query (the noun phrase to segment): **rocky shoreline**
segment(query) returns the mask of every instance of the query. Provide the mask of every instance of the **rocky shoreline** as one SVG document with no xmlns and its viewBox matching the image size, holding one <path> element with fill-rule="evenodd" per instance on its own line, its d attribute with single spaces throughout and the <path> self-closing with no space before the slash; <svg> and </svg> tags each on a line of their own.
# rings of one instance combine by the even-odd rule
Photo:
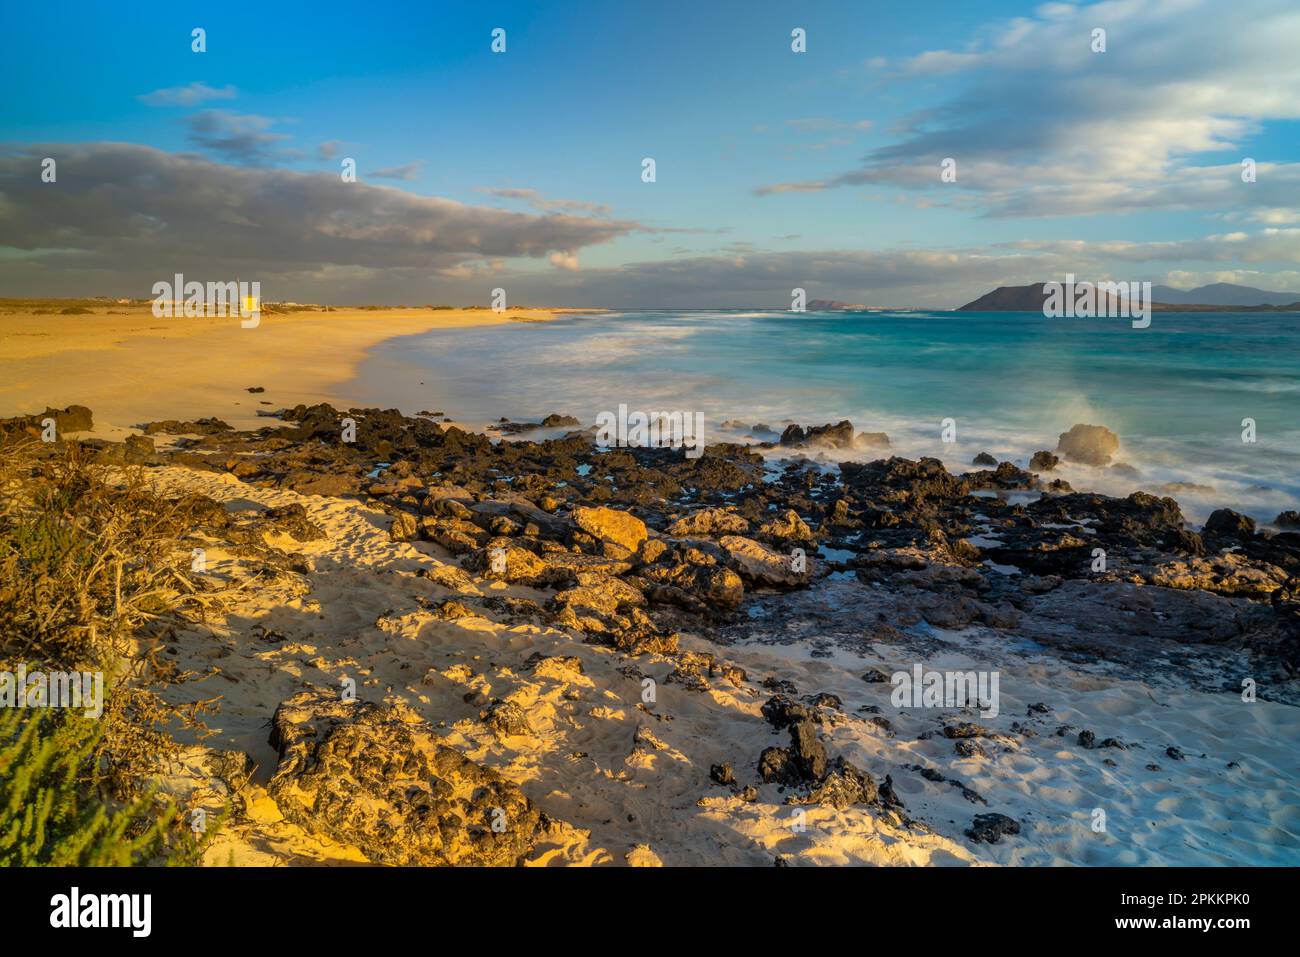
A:
<svg viewBox="0 0 1300 957">
<path fill-rule="evenodd" d="M 778 744 L 705 765 L 699 784 L 751 804 L 774 789 L 786 805 L 860 809 L 903 831 L 930 831 L 895 786 L 896 768 L 867 768 L 827 747 L 829 730 L 859 720 L 883 736 L 899 735 L 898 717 L 879 704 L 853 706 L 839 694 L 748 671 L 730 659 L 729 648 L 806 643 L 813 658 L 889 645 L 904 659 L 924 661 L 953 633 L 978 633 L 991 660 L 1031 651 L 1106 669 L 1115 676 L 1235 695 L 1249 678 L 1263 701 L 1300 703 L 1300 532 L 1263 533 L 1246 517 L 1221 509 L 1197 532 L 1185 522 L 1176 501 L 1139 492 L 1120 499 L 1082 492 L 1007 462 L 952 475 L 937 460 L 878 457 L 828 470 L 797 454 L 844 437 L 835 425 L 785 431 L 792 457 L 776 465 L 749 446 L 713 444 L 694 460 L 673 449 L 598 449 L 587 431 L 541 441 L 496 441 L 418 415 L 317 405 L 283 410 L 263 429 L 239 432 L 219 420 L 150 422 L 123 443 L 86 439 L 81 446 L 105 465 L 184 469 L 259 489 L 361 501 L 390 515 L 387 536 L 435 557 L 417 572 L 445 597 L 419 602 L 429 616 L 448 623 L 484 617 L 507 627 L 549 628 L 616 653 L 626 676 L 709 695 L 720 689 L 753 697 Z M 337 692 L 314 689 L 266 705 L 278 761 L 266 789 L 285 818 L 313 834 L 356 847 L 373 863 L 511 863 L 525 860 L 558 824 L 509 780 L 440 742 L 439 731 L 399 703 L 340 704 Z M 239 515 L 212 499 L 198 504 L 196 534 L 256 557 L 274 574 L 303 575 L 312 567 L 271 542 L 308 542 L 327 535 L 299 504 Z M 1002 732 L 948 715 L 928 731 L 962 759 L 1007 749 L 1053 730 L 1052 709 L 1043 705 Z M 527 705 L 480 692 L 463 696 L 483 726 L 499 737 L 532 733 Z M 984 809 L 961 829 L 972 844 L 1014 840 L 1021 822 Z M 90 427 L 90 410 L 76 408 L 0 422 L 5 440 L 39 430 L 38 420 L 53 415 L 61 432 Z M 575 681 L 584 664 L 575 656 L 534 654 L 527 669 Z M 1119 739 L 1055 723 L 1055 733 L 1082 748 L 1125 748 Z M 973 807 L 989 801 L 955 778 L 915 765 L 927 783 L 952 789 Z M 632 751 L 669 751 L 651 722 L 638 725 Z M 869 435 L 863 449 L 886 454 L 888 439 Z M 888 672 L 867 668 L 865 685 L 888 682 Z M 553 415 L 538 424 L 569 426 L 573 420 Z"/>
</svg>

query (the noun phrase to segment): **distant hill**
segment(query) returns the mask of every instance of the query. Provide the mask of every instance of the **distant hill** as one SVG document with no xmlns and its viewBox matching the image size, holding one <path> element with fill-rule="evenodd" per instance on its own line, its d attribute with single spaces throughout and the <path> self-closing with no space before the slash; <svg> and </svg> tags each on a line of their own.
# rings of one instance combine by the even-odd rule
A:
<svg viewBox="0 0 1300 957">
<path fill-rule="evenodd" d="M 1186 290 L 1180 290 L 1164 285 L 1153 285 L 1152 290 L 1153 299 L 1158 302 L 1172 304 L 1199 304 L 1239 306 L 1284 305 L 1300 301 L 1300 293 L 1290 292 L 1274 292 L 1228 283 L 1217 283 Z"/>
<path fill-rule="evenodd" d="M 809 301 L 806 305 L 806 309 L 812 311 L 862 311 L 867 309 L 867 306 L 860 304 L 856 304 L 835 300 L 814 299 Z"/>
<path fill-rule="evenodd" d="M 1161 286 L 1152 286 L 1152 311 L 1169 312 L 1245 311 L 1254 312 L 1300 312 L 1300 294 L 1268 292 L 1230 284 L 1215 284 L 1184 292 Z M 960 307 L 957 311 L 986 312 L 1009 311 L 1042 312 L 1045 295 L 1045 282 L 1030 285 L 1000 287 Z M 1208 289 L 1215 295 L 1221 295 L 1224 290 L 1253 294 L 1254 298 L 1271 297 L 1276 301 L 1268 303 L 1253 301 L 1241 302 L 1213 301 L 1167 301 L 1158 290 L 1167 290 L 1182 296 L 1191 296 Z"/>
</svg>

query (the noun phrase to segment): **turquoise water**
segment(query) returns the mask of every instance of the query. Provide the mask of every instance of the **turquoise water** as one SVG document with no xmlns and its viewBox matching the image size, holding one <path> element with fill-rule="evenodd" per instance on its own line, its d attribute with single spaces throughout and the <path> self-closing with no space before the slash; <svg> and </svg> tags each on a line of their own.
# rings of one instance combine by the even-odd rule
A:
<svg viewBox="0 0 1300 957">
<path fill-rule="evenodd" d="M 1069 466 L 1064 474 L 1075 486 L 1119 494 L 1138 488 L 1175 495 L 1194 518 L 1219 505 L 1233 506 L 1265 521 L 1300 502 L 1300 316 L 1256 314 L 1154 314 L 1150 328 L 1139 331 L 1121 319 L 1047 319 L 1035 314 L 914 312 L 814 313 L 697 311 L 621 313 L 543 323 L 436 332 L 387 342 L 364 369 L 358 384 L 366 402 L 416 411 L 431 407 L 474 423 L 505 417 L 534 421 L 552 411 L 565 412 L 591 424 L 598 412 L 626 403 L 630 409 L 704 411 L 710 441 L 746 434 L 719 428 L 728 419 L 780 428 L 789 420 L 810 424 L 850 418 L 860 431 L 886 431 L 899 454 L 935 456 L 962 470 L 979 450 L 1025 463 L 1034 450 L 1055 448 L 1057 435 L 1078 422 L 1106 425 L 1122 438 L 1118 460 L 1138 471 Z M 941 441 L 943 419 L 956 419 L 957 443 Z M 1242 442 L 1244 418 L 1256 420 L 1257 442 Z"/>
</svg>

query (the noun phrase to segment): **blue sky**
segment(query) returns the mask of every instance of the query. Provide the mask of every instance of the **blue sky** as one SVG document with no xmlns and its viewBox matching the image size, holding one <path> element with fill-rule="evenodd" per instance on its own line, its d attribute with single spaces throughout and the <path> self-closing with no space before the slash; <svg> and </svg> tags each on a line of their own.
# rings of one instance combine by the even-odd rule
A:
<svg viewBox="0 0 1300 957">
<path fill-rule="evenodd" d="M 267 4 L 6 5 L 0 23 L 13 54 L 0 63 L 7 103 L 0 131 L 0 293 L 131 294 L 149 275 L 243 269 L 240 233 L 295 255 L 263 257 L 269 287 L 295 299 L 479 302 L 498 284 L 529 300 L 574 305 L 779 305 L 798 284 L 814 296 L 892 305 L 956 305 L 998 283 L 1046 279 L 1062 271 L 1192 285 L 1217 279 L 1297 289 L 1300 18 L 1284 2 L 1174 0 L 1089 5 L 1001 3 L 627 3 Z M 59 182 L 33 188 L 32 164 L 47 155 L 66 160 Z M 1237 164 L 1248 155 L 1262 165 L 1258 182 L 1242 185 Z M 345 187 L 337 176 L 342 157 L 356 158 L 360 182 Z M 957 159 L 958 182 L 939 183 L 939 160 Z M 207 30 L 207 53 L 191 52 L 190 30 Z M 791 52 L 791 29 L 807 30 L 807 53 Z M 641 182 L 641 158 L 657 160 L 657 182 Z M 223 224 L 206 246 L 200 236 L 206 214 Z M 1107 52 L 1091 52 L 1092 28 L 1107 29 Z M 507 30 L 504 55 L 489 50 L 494 27 Z M 290 216 L 302 210 L 299 229 L 260 216 Z"/>
</svg>

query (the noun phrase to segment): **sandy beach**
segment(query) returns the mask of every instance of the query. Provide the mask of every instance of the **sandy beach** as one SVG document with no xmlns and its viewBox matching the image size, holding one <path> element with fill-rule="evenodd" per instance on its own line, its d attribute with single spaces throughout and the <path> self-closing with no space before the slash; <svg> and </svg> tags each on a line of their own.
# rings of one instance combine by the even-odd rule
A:
<svg viewBox="0 0 1300 957">
<path fill-rule="evenodd" d="M 576 310 L 512 309 L 500 313 L 487 309 L 383 308 L 264 312 L 257 327 L 243 329 L 238 318 L 181 317 L 156 318 L 148 304 L 93 305 L 90 314 L 64 315 L 65 301 L 52 300 L 29 306 L 0 302 L 0 416 L 43 411 L 33 404 L 86 404 L 96 411 L 96 436 L 119 437 L 137 424 L 159 416 L 160 400 L 165 397 L 166 416 L 187 419 L 216 416 L 239 428 L 258 428 L 257 410 L 323 402 L 348 403 L 342 392 L 369 350 L 388 339 L 440 329 L 542 321 Z M 264 394 L 249 394 L 247 388 L 265 388 Z"/>
</svg>

